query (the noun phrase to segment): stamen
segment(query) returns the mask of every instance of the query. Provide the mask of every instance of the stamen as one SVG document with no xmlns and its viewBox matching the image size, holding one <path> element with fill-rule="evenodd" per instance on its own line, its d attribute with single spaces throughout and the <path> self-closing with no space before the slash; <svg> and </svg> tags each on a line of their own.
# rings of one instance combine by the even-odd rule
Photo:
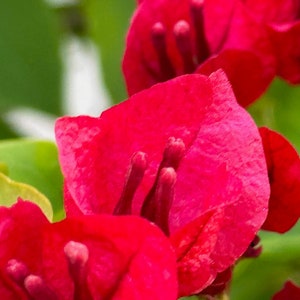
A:
<svg viewBox="0 0 300 300">
<path fill-rule="evenodd" d="M 192 73 L 195 69 L 196 65 L 193 59 L 193 54 L 191 42 L 191 37 L 190 26 L 186 21 L 182 20 L 176 23 L 174 27 L 174 34 L 177 47 L 181 55 L 184 65 L 184 73 Z"/>
<path fill-rule="evenodd" d="M 154 207 L 153 211 L 149 210 L 146 210 L 146 214 L 143 216 L 150 221 L 154 222 L 157 226 L 161 228 L 164 233 L 168 236 L 170 232 L 169 231 L 169 214 L 170 210 L 174 197 L 174 187 L 176 180 L 176 171 L 172 168 L 163 168 L 160 172 L 153 199 Z"/>
<path fill-rule="evenodd" d="M 74 283 L 74 295 L 73 300 L 91 300 L 93 299 L 90 293 L 87 283 L 87 264 L 89 257 L 89 251 L 86 245 L 78 242 L 70 241 L 65 245 L 64 250 L 68 263 L 69 273 Z"/>
<path fill-rule="evenodd" d="M 166 31 L 164 26 L 161 22 L 157 22 L 152 26 L 151 37 L 152 43 L 156 51 L 158 58 L 160 69 L 160 74 L 161 76 L 160 81 L 165 81 L 172 78 L 176 76 L 176 73 L 171 62 L 167 53 L 166 36 Z"/>
<path fill-rule="evenodd" d="M 159 183 L 160 177 L 161 172 L 163 168 L 173 168 L 175 172 L 179 166 L 179 164 L 184 154 L 185 150 L 185 145 L 182 139 L 178 138 L 170 137 L 168 141 L 163 154 L 163 158 L 158 169 L 156 178 L 154 183 L 151 189 L 145 199 L 141 211 L 141 216 L 152 220 L 155 214 L 157 209 L 156 210 L 157 203 L 155 194 Z"/>
<path fill-rule="evenodd" d="M 176 171 L 177 169 L 185 151 L 185 145 L 182 139 L 173 137 L 170 137 L 165 148 L 163 155 L 163 159 L 160 165 L 159 169 L 161 169 L 164 167 L 173 167 Z"/>
<path fill-rule="evenodd" d="M 20 286 L 23 287 L 23 285 L 25 278 L 29 275 L 29 271 L 25 264 L 15 259 L 10 259 L 7 264 L 6 269 L 7 274 L 11 277 L 12 280 Z"/>
<path fill-rule="evenodd" d="M 192 21 L 194 25 L 196 38 L 196 51 L 198 62 L 199 65 L 201 63 L 209 56 L 210 52 L 207 40 L 205 35 L 204 22 L 203 10 L 204 0 L 191 0 L 190 4 L 190 8 Z"/>
<path fill-rule="evenodd" d="M 54 291 L 52 291 L 42 279 L 41 277 L 34 275 L 30 275 L 25 278 L 24 282 L 24 286 L 29 295 L 31 296 L 32 300 L 43 300 L 47 299 L 48 300 L 58 300 L 58 298 Z"/>
<path fill-rule="evenodd" d="M 114 215 L 130 215 L 132 208 L 132 203 L 134 195 L 143 178 L 146 169 L 148 165 L 147 159 L 147 155 L 143 152 L 136 152 L 132 157 L 130 166 L 127 175 L 126 181 L 123 189 L 122 194 L 114 210 Z"/>
</svg>

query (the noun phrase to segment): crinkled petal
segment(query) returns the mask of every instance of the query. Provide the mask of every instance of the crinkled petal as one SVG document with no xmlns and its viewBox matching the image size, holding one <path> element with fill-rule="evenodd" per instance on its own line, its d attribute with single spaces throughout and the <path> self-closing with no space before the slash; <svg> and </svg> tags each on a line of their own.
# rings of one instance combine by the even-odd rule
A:
<svg viewBox="0 0 300 300">
<path fill-rule="evenodd" d="M 184 296 L 198 293 L 210 284 L 212 283 L 216 276 L 216 271 L 214 270 L 214 263 L 211 258 L 211 254 L 214 250 L 217 240 L 220 228 L 224 215 L 222 210 L 209 212 L 193 221 L 176 233 L 171 236 L 171 242 L 176 250 L 178 269 L 179 293 L 180 296 Z"/>
<path fill-rule="evenodd" d="M 20 199 L 11 208 L 5 207 L 0 207 L 0 260 L 0 272 L 1 276 L 0 289 L 0 294 L 3 299 L 11 300 L 18 299 L 28 299 L 27 295 L 11 280 L 5 270 L 8 261 L 12 259 L 18 260 L 22 262 L 26 262 L 27 267 L 34 272 L 40 272 L 42 269 L 41 263 L 42 257 L 42 237 L 43 227 L 48 224 L 48 220 L 43 214 L 39 207 L 30 202 L 25 202 Z"/>
<path fill-rule="evenodd" d="M 300 161 L 298 153 L 288 141 L 281 135 L 265 127 L 259 129 L 262 137 L 263 143 L 268 169 L 269 177 L 271 188 L 271 194 L 269 204 L 269 210 L 267 218 L 262 228 L 266 230 L 274 231 L 282 233 L 287 231 L 296 223 L 300 216 Z"/>
<path fill-rule="evenodd" d="M 217 261 L 215 268 L 207 264 L 207 270 L 203 270 L 203 278 L 194 284 L 191 290 L 203 288 L 212 282 L 217 273 L 224 271 L 245 251 L 266 218 L 269 195 L 269 187 L 265 159 L 259 134 L 256 126 L 246 111 L 237 104 L 229 84 L 223 72 L 219 71 L 208 77 L 200 75 L 186 75 L 155 86 L 133 96 L 128 100 L 104 112 L 99 118 L 82 117 L 70 118 L 61 118 L 56 125 L 56 132 L 62 168 L 67 187 L 77 206 L 85 213 L 97 213 L 101 212 L 112 213 L 122 191 L 131 156 L 138 151 L 144 151 L 148 156 L 149 166 L 135 195 L 133 203 L 133 213 L 138 214 L 145 198 L 153 184 L 168 137 L 182 138 L 187 149 L 177 171 L 177 179 L 174 189 L 174 198 L 169 217 L 170 234 L 176 234 L 187 225 L 190 231 L 200 233 L 198 228 L 206 224 L 189 225 L 194 219 L 201 218 L 211 211 L 222 211 L 222 218 L 214 223 L 216 232 L 210 236 L 211 249 L 208 254 L 211 259 L 210 263 Z M 185 239 L 185 234 L 177 234 L 177 241 Z M 193 273 L 193 269 L 186 268 L 187 272 Z"/>
<path fill-rule="evenodd" d="M 245 246 L 249 245 L 249 241 L 253 235 L 253 225 L 245 224 L 245 219 L 252 219 L 257 222 L 253 216 L 253 203 L 245 203 L 243 214 L 239 211 L 240 200 L 236 195 L 242 193 L 242 186 L 236 180 L 236 178 L 228 178 L 223 171 L 223 178 L 218 173 L 218 181 L 212 182 L 206 187 L 211 191 L 211 196 L 207 199 L 203 199 L 203 202 L 216 202 L 218 206 L 206 212 L 205 214 L 184 226 L 176 232 L 170 237 L 177 254 L 179 285 L 180 296 L 183 296 L 201 292 L 205 288 L 207 288 L 207 293 L 215 291 L 218 292 L 222 287 L 226 285 L 225 281 L 216 286 L 211 286 L 217 275 L 223 272 L 235 262 L 243 253 Z M 222 192 L 218 192 L 219 188 Z"/>
<path fill-rule="evenodd" d="M 168 240 L 159 229 L 142 218 L 131 216 L 119 216 L 95 215 L 93 216 L 84 216 L 65 220 L 50 226 L 45 233 L 43 254 L 45 263 L 45 269 L 52 269 L 51 274 L 45 272 L 47 281 L 59 291 L 62 296 L 66 287 L 61 284 L 61 274 L 67 273 L 66 261 L 63 255 L 63 248 L 69 240 L 84 244 L 88 247 L 89 253 L 87 283 L 93 299 L 110 299 L 114 300 L 121 299 L 177 299 L 177 283 L 175 255 Z M 54 249 L 62 249 L 59 251 Z"/>
<path fill-rule="evenodd" d="M 46 286 L 54 292 L 58 299 L 74 300 L 74 282 L 69 272 L 67 260 L 63 248 L 71 241 L 83 244 L 88 248 L 88 255 L 86 275 L 87 285 L 93 299 L 153 299 L 177 299 L 177 282 L 175 253 L 169 241 L 156 226 L 141 218 L 132 216 L 115 217 L 102 215 L 84 216 L 64 220 L 58 223 L 50 224 L 39 208 L 34 203 L 20 201 L 10 208 L 0 208 L 0 222 L 1 226 L 0 239 L 1 243 L 0 262 L 0 274 L 1 278 L 0 287 L 1 296 L 5 296 L 7 300 L 20 299 L 28 299 L 26 293 L 10 279 L 6 271 L 7 262 L 11 259 L 15 259 L 26 265 L 30 275 L 34 274 L 41 277 Z"/>
<path fill-rule="evenodd" d="M 270 42 L 267 27 L 266 25 L 257 21 L 256 20 L 243 5 L 240 0 L 234 0 L 234 7 L 231 19 L 230 27 L 228 28 L 228 32 L 222 48 L 223 49 L 236 49 L 248 51 L 253 52 L 256 56 L 260 58 L 261 62 L 265 68 L 265 74 L 269 74 L 269 76 L 274 76 L 275 74 L 276 63 L 275 58 L 273 51 L 272 43 Z M 221 5 L 219 0 L 207 0 L 213 3 L 210 5 Z M 244 74 L 247 76 L 249 74 Z M 210 34 L 208 31 L 208 35 Z"/>
<path fill-rule="evenodd" d="M 231 84 L 236 97 L 239 101 L 240 105 L 246 107 L 259 97 L 266 89 L 274 78 L 274 72 L 269 72 L 260 58 L 255 53 L 244 50 L 228 49 L 222 51 L 218 54 L 210 58 L 200 65 L 196 72 L 208 75 L 220 68 L 224 70 Z"/>
<path fill-rule="evenodd" d="M 56 133 L 62 168 L 69 191 L 75 202 L 84 213 L 112 212 L 121 194 L 131 156 L 137 151 L 144 151 L 148 156 L 149 166 L 135 196 L 134 213 L 139 214 L 139 210 L 154 181 L 165 145 L 169 137 L 182 138 L 188 150 L 178 170 L 178 178 L 175 188 L 178 194 L 174 202 L 174 213 L 178 212 L 186 218 L 177 216 L 173 219 L 181 219 L 180 224 L 171 225 L 175 229 L 186 223 L 200 212 L 203 207 L 196 209 L 206 191 L 200 187 L 206 185 L 220 165 L 225 164 L 229 170 L 241 178 L 246 191 L 246 198 L 254 198 L 262 209 L 268 190 L 267 178 L 260 139 L 255 125 L 247 113 L 236 104 L 228 82 L 220 72 L 208 78 L 200 75 L 187 75 L 159 85 L 135 95 L 128 100 L 103 113 L 100 118 L 85 117 L 61 118 L 56 125 Z M 180 213 L 183 206 L 187 208 Z M 185 204 L 190 203 L 191 208 Z"/>
</svg>

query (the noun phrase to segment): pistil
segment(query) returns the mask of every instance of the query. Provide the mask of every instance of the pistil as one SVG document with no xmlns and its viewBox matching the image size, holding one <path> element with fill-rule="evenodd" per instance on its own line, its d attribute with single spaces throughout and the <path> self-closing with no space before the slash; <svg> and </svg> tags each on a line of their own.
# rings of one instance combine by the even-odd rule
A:
<svg viewBox="0 0 300 300">
<path fill-rule="evenodd" d="M 29 271 L 25 264 L 15 259 L 10 259 L 12 260 L 9 260 L 6 267 L 6 271 L 12 280 L 20 286 L 23 286 L 24 281 L 27 276 L 29 275 Z"/>
<path fill-rule="evenodd" d="M 196 41 L 196 53 L 198 61 L 198 64 L 201 64 L 208 57 L 209 57 L 210 52 L 207 40 L 205 35 L 204 24 L 204 17 L 203 12 L 204 0 L 191 0 L 190 9 L 192 21 L 195 29 Z"/>
<path fill-rule="evenodd" d="M 202 63 L 208 57 L 209 57 L 210 52 L 207 40 L 205 35 L 204 22 L 204 16 L 203 12 L 204 0 L 191 0 L 190 9 L 192 21 L 195 29 L 196 41 L 196 53 L 198 61 L 198 64 Z"/>
<path fill-rule="evenodd" d="M 158 60 L 159 61 L 160 73 L 161 78 L 159 78 L 159 81 L 165 81 L 172 78 L 176 76 L 176 73 L 173 66 L 171 61 L 170 60 L 167 52 L 166 35 L 166 31 L 164 25 L 160 22 L 158 22 L 153 25 L 152 29 L 151 34 L 152 43 L 154 47 L 157 54 Z"/>
<path fill-rule="evenodd" d="M 126 181 L 123 189 L 122 194 L 114 210 L 114 215 L 130 215 L 132 211 L 132 203 L 134 195 L 137 189 L 141 182 L 148 164 L 147 159 L 147 155 L 143 152 L 136 152 L 132 157 L 130 166 L 126 177 Z"/>
<path fill-rule="evenodd" d="M 174 186 L 176 179 L 176 171 L 183 156 L 185 151 L 185 145 L 182 139 L 177 139 L 171 136 L 168 141 L 163 154 L 163 158 L 159 166 L 154 184 L 145 199 L 141 211 L 141 215 L 147 219 L 156 223 L 168 236 L 169 232 L 168 223 L 168 218 L 170 207 L 173 201 L 173 194 Z"/>
<path fill-rule="evenodd" d="M 169 237 L 169 213 L 174 197 L 174 187 L 176 180 L 176 173 L 173 168 L 169 167 L 170 168 L 163 168 L 160 172 L 159 177 L 153 199 L 154 205 L 154 211 L 152 215 L 151 214 L 147 216 L 146 215 L 147 219 L 153 222 L 162 229 L 163 232 Z"/>
<path fill-rule="evenodd" d="M 26 290 L 30 296 L 32 300 L 46 300 L 44 299 L 51 300 L 59 300 L 59 299 L 55 293 L 55 292 L 50 289 L 40 276 L 32 275 L 30 275 L 25 278 L 24 282 L 24 286 Z"/>
<path fill-rule="evenodd" d="M 83 244 L 78 242 L 70 241 L 65 245 L 64 250 L 67 259 L 69 272 L 70 276 L 74 283 L 74 295 L 73 300 L 91 300 L 93 299 L 90 293 L 87 283 L 87 264 L 89 257 L 89 251 L 87 247 Z"/>
<path fill-rule="evenodd" d="M 7 262 L 6 271 L 10 277 L 28 296 L 32 300 L 45 300 L 43 299 L 52 300 L 58 300 L 56 293 L 50 289 L 40 276 L 34 275 L 30 273 L 26 265 L 20 261 L 12 259 Z"/>
<path fill-rule="evenodd" d="M 186 21 L 182 20 L 176 23 L 174 27 L 174 33 L 176 44 L 182 59 L 184 66 L 184 73 L 191 73 L 195 70 L 196 66 L 193 58 L 193 54 L 191 41 L 191 37 L 190 26 Z"/>
</svg>

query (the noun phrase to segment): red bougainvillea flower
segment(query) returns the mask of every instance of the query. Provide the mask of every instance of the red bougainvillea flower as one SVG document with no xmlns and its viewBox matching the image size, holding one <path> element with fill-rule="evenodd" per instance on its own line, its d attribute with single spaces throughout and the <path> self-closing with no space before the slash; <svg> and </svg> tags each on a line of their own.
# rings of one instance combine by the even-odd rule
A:
<svg viewBox="0 0 300 300">
<path fill-rule="evenodd" d="M 269 209 L 267 218 L 262 228 L 263 229 L 282 233 L 287 231 L 296 223 L 300 216 L 300 159 L 298 153 L 288 141 L 281 135 L 267 128 L 260 128 L 259 130 L 263 141 L 263 145 L 268 169 L 269 179 L 271 187 L 271 192 L 269 204 Z"/>
<path fill-rule="evenodd" d="M 123 63 L 123 69 L 128 91 L 130 95 L 153 85 L 158 82 L 164 81 L 179 75 L 196 72 L 208 75 L 221 67 L 226 73 L 231 83 L 237 99 L 242 106 L 246 106 L 258 98 L 265 90 L 275 75 L 275 59 L 267 28 L 248 13 L 248 9 L 241 2 L 234 0 L 145 0 L 140 2 L 135 13 L 128 33 L 125 53 Z"/>
<path fill-rule="evenodd" d="M 235 0 L 243 3 L 249 14 L 259 22 L 263 24 L 267 25 L 277 60 L 277 74 L 291 83 L 300 83 L 300 0 L 279 0 L 275 1 L 269 0 Z"/>
<path fill-rule="evenodd" d="M 105 299 L 117 300 L 138 299 L 177 299 L 176 259 L 169 241 L 159 229 L 145 220 L 135 216 L 119 216 L 99 215 L 68 218 L 58 223 L 50 224 L 41 211 L 35 204 L 19 200 L 12 208 L 0 207 L 0 291 L 1 299 L 10 300 L 20 299 L 49 300 L 82 300 Z"/>
<path fill-rule="evenodd" d="M 280 291 L 273 296 L 272 300 L 299 300 L 300 298 L 300 287 L 297 286 L 290 281 L 287 281 L 281 291 Z"/>
<path fill-rule="evenodd" d="M 181 76 L 136 94 L 120 104 L 106 111 L 98 118 L 85 116 L 60 118 L 56 125 L 56 135 L 62 169 L 65 178 L 67 207 L 77 207 L 73 211 L 88 213 L 138 214 L 156 223 L 171 239 L 177 255 L 180 296 L 199 292 L 213 282 L 217 274 L 231 266 L 245 251 L 266 218 L 269 195 L 269 186 L 265 161 L 261 140 L 256 126 L 246 111 L 237 104 L 228 81 L 223 72 L 219 71 L 207 77 L 199 74 Z"/>
</svg>

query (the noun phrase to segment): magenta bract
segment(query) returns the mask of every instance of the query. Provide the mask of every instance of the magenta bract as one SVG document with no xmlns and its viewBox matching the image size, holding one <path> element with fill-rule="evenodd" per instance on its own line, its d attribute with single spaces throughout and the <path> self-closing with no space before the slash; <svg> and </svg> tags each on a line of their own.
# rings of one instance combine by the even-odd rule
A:
<svg viewBox="0 0 300 300">
<path fill-rule="evenodd" d="M 60 299 L 71 300 L 75 299 L 80 300 L 107 299 L 117 300 L 124 299 L 177 299 L 177 280 L 175 255 L 168 240 L 158 228 L 141 218 L 133 216 L 111 216 L 99 215 L 68 218 L 60 222 L 52 224 L 48 222 L 39 208 L 34 204 L 20 200 L 10 208 L 0 207 L 0 240 L 1 244 L 0 261 L 0 292 L 2 299 L 10 300 L 21 299 L 49 300 Z"/>
<path fill-rule="evenodd" d="M 265 161 L 261 140 L 256 126 L 246 111 L 237 104 L 229 84 L 223 72 L 219 71 L 208 77 L 201 75 L 187 75 L 156 85 L 149 89 L 134 95 L 126 101 L 106 111 L 98 118 L 84 116 L 60 118 L 56 124 L 56 135 L 62 169 L 65 178 L 66 198 L 69 207 L 76 206 L 71 212 L 88 214 L 95 213 L 134 214 L 141 215 L 155 223 L 169 236 L 177 254 L 180 289 L 180 295 L 187 295 L 198 292 L 213 282 L 218 273 L 222 272 L 234 263 L 245 251 L 264 221 L 267 213 L 269 194 L 269 186 Z"/>
</svg>

